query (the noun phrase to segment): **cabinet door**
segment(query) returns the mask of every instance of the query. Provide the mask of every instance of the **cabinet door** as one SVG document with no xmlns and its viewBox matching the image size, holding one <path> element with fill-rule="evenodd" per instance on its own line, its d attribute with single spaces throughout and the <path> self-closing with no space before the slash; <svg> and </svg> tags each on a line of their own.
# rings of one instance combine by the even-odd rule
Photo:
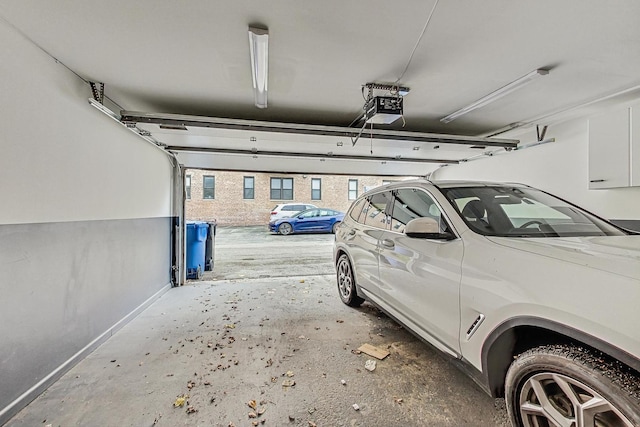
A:
<svg viewBox="0 0 640 427">
<path fill-rule="evenodd" d="M 630 108 L 620 108 L 593 118 L 589 120 L 589 188 L 594 189 L 623 187 L 628 187 L 630 183 Z"/>
</svg>

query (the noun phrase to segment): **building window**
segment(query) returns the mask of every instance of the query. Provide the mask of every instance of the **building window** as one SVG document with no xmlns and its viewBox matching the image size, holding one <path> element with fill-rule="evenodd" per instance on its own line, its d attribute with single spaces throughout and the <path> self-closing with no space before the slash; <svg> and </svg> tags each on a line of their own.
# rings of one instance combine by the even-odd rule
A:
<svg viewBox="0 0 640 427">
<path fill-rule="evenodd" d="M 276 200 L 293 200 L 293 178 L 271 178 L 271 187 L 270 198 Z"/>
<path fill-rule="evenodd" d="M 348 183 L 348 198 L 349 200 L 353 200 L 357 199 L 358 195 L 358 180 L 352 179 L 350 179 Z"/>
<path fill-rule="evenodd" d="M 321 200 L 321 179 L 319 178 L 312 178 L 311 181 L 311 199 L 314 200 Z"/>
<path fill-rule="evenodd" d="M 185 180 L 185 185 L 186 199 L 191 199 L 191 175 L 186 175 Z"/>
<path fill-rule="evenodd" d="M 214 199 L 215 197 L 215 177 L 213 176 L 204 176 L 203 179 L 203 199 Z"/>
<path fill-rule="evenodd" d="M 255 185 L 254 177 L 245 176 L 244 178 L 243 191 L 243 198 L 246 199 L 254 199 L 254 183 Z"/>
</svg>

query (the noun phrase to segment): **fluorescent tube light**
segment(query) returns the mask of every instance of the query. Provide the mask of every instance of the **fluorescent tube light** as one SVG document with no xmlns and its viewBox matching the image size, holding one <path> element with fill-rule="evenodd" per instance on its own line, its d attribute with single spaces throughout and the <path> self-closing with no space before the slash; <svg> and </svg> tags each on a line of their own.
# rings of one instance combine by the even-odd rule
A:
<svg viewBox="0 0 640 427">
<path fill-rule="evenodd" d="M 255 104 L 259 108 L 267 108 L 268 72 L 268 29 L 254 27 L 250 26 L 248 31 L 249 37 L 251 64 Z"/>
<path fill-rule="evenodd" d="M 484 106 L 499 99 L 500 98 L 524 86 L 537 77 L 547 75 L 550 71 L 542 69 L 537 69 L 516 80 L 513 81 L 491 93 L 441 119 L 440 122 L 448 123 L 476 109 Z"/>
</svg>

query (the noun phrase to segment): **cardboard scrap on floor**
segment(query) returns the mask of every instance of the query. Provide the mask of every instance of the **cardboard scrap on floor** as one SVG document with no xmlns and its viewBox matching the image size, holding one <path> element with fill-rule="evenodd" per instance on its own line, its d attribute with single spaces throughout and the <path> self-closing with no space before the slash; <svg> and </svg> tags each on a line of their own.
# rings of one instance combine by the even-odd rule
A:
<svg viewBox="0 0 640 427">
<path fill-rule="evenodd" d="M 358 348 L 358 350 L 366 354 L 376 358 L 380 360 L 382 360 L 390 354 L 388 351 L 381 349 L 378 348 L 369 344 L 363 344 L 362 346 Z"/>
</svg>

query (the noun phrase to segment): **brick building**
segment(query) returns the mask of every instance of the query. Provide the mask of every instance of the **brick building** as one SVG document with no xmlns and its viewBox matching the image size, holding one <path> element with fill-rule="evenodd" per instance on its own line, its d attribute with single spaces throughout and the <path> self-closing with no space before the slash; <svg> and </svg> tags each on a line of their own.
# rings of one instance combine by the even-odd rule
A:
<svg viewBox="0 0 640 427">
<path fill-rule="evenodd" d="M 346 211 L 354 199 L 365 191 L 391 181 L 387 177 L 365 176 L 344 176 L 301 174 L 258 173 L 242 172 L 217 171 L 187 169 L 186 174 L 186 183 L 187 197 L 185 209 L 187 219 L 204 221 L 217 220 L 219 225 L 233 225 L 237 226 L 264 225 L 268 223 L 271 210 L 278 204 L 296 202 L 313 204 L 319 207 L 326 207 L 342 211 Z"/>
</svg>

